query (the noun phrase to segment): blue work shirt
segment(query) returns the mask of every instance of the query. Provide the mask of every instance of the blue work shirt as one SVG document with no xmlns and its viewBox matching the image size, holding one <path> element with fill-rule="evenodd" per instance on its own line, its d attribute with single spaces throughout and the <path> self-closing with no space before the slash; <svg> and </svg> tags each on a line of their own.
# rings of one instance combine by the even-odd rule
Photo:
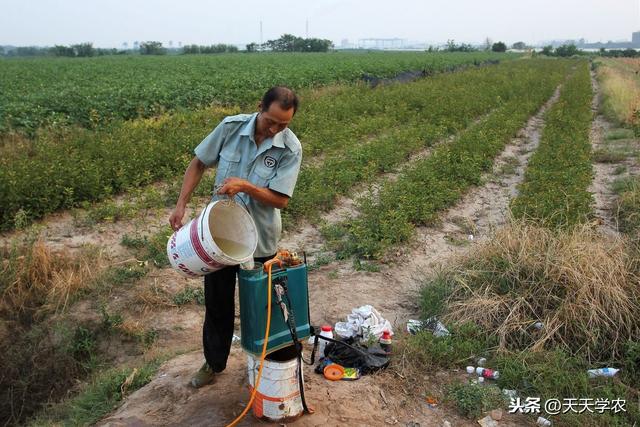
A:
<svg viewBox="0 0 640 427">
<path fill-rule="evenodd" d="M 271 138 L 265 139 L 258 148 L 254 138 L 257 113 L 228 116 L 193 150 L 196 157 L 206 165 L 210 167 L 217 165 L 215 187 L 221 186 L 225 179 L 231 177 L 243 178 L 259 187 L 265 187 L 290 197 L 293 193 L 302 160 L 302 148 L 298 139 L 290 129 L 286 128 Z M 256 224 L 258 235 L 258 243 L 254 258 L 275 255 L 282 228 L 280 210 L 260 202 L 243 193 L 237 194 L 245 203 Z M 219 199 L 214 190 L 213 200 Z"/>
</svg>

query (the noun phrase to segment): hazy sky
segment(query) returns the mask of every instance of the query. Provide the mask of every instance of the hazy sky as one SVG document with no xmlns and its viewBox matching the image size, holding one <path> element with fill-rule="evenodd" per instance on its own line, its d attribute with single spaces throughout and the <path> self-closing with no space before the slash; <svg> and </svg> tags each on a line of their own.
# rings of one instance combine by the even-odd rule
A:
<svg viewBox="0 0 640 427">
<path fill-rule="evenodd" d="M 486 37 L 511 43 L 521 40 L 532 43 L 545 40 L 585 38 L 590 41 L 630 40 L 632 31 L 640 31 L 640 0 L 372 0 L 268 0 L 221 1 L 189 0 L 0 0 L 0 44 L 31 45 L 71 44 L 89 41 L 100 47 L 120 47 L 125 40 L 131 46 L 133 41 L 158 40 L 167 45 L 169 41 L 200 44 L 260 42 L 260 21 L 263 21 L 263 41 L 288 33 L 304 37 L 306 33 L 305 23 L 308 18 L 310 37 L 329 38 L 338 44 L 345 38 L 354 42 L 361 38 L 386 38 L 395 37 L 424 42 L 443 42 L 450 38 L 460 42 L 482 42 Z"/>
</svg>

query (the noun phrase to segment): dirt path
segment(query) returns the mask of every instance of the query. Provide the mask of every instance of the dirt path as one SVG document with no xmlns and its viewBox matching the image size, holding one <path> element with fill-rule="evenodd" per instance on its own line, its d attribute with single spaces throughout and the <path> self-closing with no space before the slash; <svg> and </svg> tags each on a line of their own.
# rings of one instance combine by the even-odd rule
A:
<svg viewBox="0 0 640 427">
<path fill-rule="evenodd" d="M 617 196 L 613 190 L 612 185 L 615 180 L 628 175 L 637 175 L 639 171 L 638 165 L 632 154 L 620 155 L 628 149 L 629 141 L 606 141 L 606 135 L 612 126 L 599 111 L 601 100 L 601 93 L 595 72 L 591 71 L 591 77 L 592 87 L 594 95 L 592 103 L 592 110 L 595 116 L 590 131 L 590 137 L 592 148 L 596 158 L 594 162 L 594 178 L 589 190 L 594 196 L 595 205 L 594 210 L 601 229 L 605 234 L 619 235 L 615 211 L 615 203 Z"/>
<path fill-rule="evenodd" d="M 595 205 L 594 210 L 602 231 L 608 234 L 618 234 L 618 227 L 612 210 L 615 198 L 615 195 L 611 189 L 611 184 L 616 176 L 615 171 L 619 164 L 610 162 L 605 163 L 596 161 L 593 166 L 594 170 L 594 178 L 590 187 L 589 191 L 594 194 Z M 590 137 L 593 151 L 596 152 L 599 150 L 606 149 L 605 140 L 605 135 L 611 126 L 599 112 L 599 107 L 601 100 L 601 95 L 595 74 L 592 70 L 591 75 L 591 82 L 594 95 L 592 103 L 592 110 L 595 116 L 591 126 Z"/>
<path fill-rule="evenodd" d="M 370 303 L 392 322 L 396 331 L 403 329 L 407 319 L 418 315 L 417 298 L 421 277 L 434 271 L 442 263 L 469 250 L 478 242 L 488 238 L 494 228 L 506 222 L 509 201 L 516 193 L 531 153 L 538 146 L 542 125 L 542 115 L 558 97 L 558 91 L 527 124 L 496 161 L 493 173 L 486 176 L 486 184 L 469 192 L 460 203 L 443 213 L 440 226 L 419 228 L 414 243 L 390 256 L 379 272 L 356 271 L 349 262 L 334 261 L 309 273 L 309 281 L 312 324 L 334 323 L 345 318 L 352 308 Z M 99 424 L 112 426 L 155 425 L 224 425 L 239 413 L 247 400 L 246 383 L 247 358 L 238 346 L 234 344 L 226 372 L 212 385 L 196 391 L 188 387 L 189 378 L 202 362 L 201 352 L 197 350 L 172 359 L 164 365 L 151 383 L 132 394 L 118 410 Z M 315 415 L 302 417 L 295 425 L 310 426 L 413 425 L 433 426 L 452 425 L 478 425 L 470 420 L 461 419 L 443 407 L 430 408 L 424 401 L 424 396 L 441 375 L 448 376 L 452 373 L 427 373 L 410 381 L 398 379 L 392 370 L 351 382 L 329 383 L 305 366 L 307 399 L 316 409 Z M 316 226 L 307 225 L 293 234 L 285 236 L 281 246 L 315 252 L 322 249 L 322 240 Z M 339 219 L 337 212 L 349 212 L 352 203 L 345 199 L 336 209 L 324 217 L 329 220 Z M 189 334 L 195 346 L 199 340 L 200 329 L 192 324 L 182 330 L 182 335 Z M 523 419 L 507 417 L 500 425 L 523 425 Z M 248 415 L 239 426 L 262 424 Z M 166 311 L 163 322 L 171 323 L 171 317 Z M 169 281 L 189 280 L 171 276 Z M 199 281 L 190 281 L 193 286 L 199 285 Z"/>
</svg>

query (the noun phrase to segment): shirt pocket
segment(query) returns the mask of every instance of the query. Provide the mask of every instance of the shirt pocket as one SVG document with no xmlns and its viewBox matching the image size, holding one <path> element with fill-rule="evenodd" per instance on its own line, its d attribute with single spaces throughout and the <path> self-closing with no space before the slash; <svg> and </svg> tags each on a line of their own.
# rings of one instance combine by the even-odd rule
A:
<svg viewBox="0 0 640 427">
<path fill-rule="evenodd" d="M 224 151 L 224 150 L 220 153 L 220 157 L 218 165 L 218 170 L 216 174 L 216 185 L 221 184 L 226 178 L 231 177 L 239 177 L 240 153 L 232 151 Z"/>
<path fill-rule="evenodd" d="M 270 167 L 265 163 L 265 158 L 257 159 L 249 180 L 256 185 L 262 187 L 266 187 L 269 182 L 276 174 L 277 164 Z"/>
</svg>

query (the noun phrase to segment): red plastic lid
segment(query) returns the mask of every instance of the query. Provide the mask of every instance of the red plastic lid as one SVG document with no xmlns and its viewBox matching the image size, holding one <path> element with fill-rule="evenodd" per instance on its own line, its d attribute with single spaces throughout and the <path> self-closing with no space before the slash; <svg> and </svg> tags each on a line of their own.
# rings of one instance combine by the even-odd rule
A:
<svg viewBox="0 0 640 427">
<path fill-rule="evenodd" d="M 329 325 L 323 325 L 321 328 L 321 330 L 325 332 L 329 332 L 332 331 L 332 327 Z"/>
<path fill-rule="evenodd" d="M 390 331 L 386 330 L 383 331 L 382 339 L 389 339 L 391 338 Z"/>
</svg>

